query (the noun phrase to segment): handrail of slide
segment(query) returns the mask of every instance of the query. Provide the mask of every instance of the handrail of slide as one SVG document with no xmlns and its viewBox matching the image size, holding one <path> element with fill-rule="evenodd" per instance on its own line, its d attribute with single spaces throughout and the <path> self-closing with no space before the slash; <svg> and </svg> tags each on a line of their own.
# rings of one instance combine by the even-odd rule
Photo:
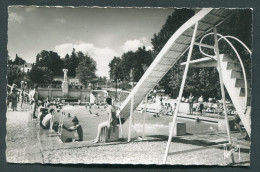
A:
<svg viewBox="0 0 260 172">
<path fill-rule="evenodd" d="M 136 85 L 131 92 L 127 98 L 122 104 L 120 108 L 122 110 L 136 93 L 145 80 L 148 76 L 153 70 L 155 66 L 156 66 L 171 47 L 174 42 L 181 36 L 181 34 L 191 27 L 197 22 L 204 18 L 209 12 L 213 10 L 212 8 L 206 8 L 199 11 L 199 12 L 192 17 L 179 28 L 170 38 L 162 49 L 149 67 Z"/>
<path fill-rule="evenodd" d="M 247 87 L 248 89 L 246 74 L 243 63 L 239 54 L 236 49 L 233 45 L 227 38 L 231 38 L 237 41 L 246 48 L 246 49 L 250 54 L 251 56 L 252 52 L 250 50 L 242 41 L 235 37 L 231 36 L 224 36 L 220 34 L 216 34 L 221 37 L 220 39 L 219 37 L 218 42 L 223 39 L 229 44 L 235 53 L 239 61 L 242 68 L 243 76 L 244 76 L 245 90 L 245 111 L 243 112 L 246 112 L 247 106 L 247 100 L 248 92 Z M 201 46 L 199 46 L 200 52 L 206 56 L 213 58 L 213 56 L 206 53 L 202 51 Z M 205 35 L 201 38 L 200 43 L 202 43 L 203 39 L 208 36 L 211 35 L 215 34 L 213 33 L 209 33 Z M 216 55 L 215 49 L 214 52 Z"/>
</svg>

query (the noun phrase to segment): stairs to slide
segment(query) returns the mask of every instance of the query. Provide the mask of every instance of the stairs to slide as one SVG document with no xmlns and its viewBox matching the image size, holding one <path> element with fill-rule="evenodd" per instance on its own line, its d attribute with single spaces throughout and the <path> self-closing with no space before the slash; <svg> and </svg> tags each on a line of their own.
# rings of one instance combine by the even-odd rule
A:
<svg viewBox="0 0 260 172">
<path fill-rule="evenodd" d="M 223 82 L 225 86 L 235 107 L 238 114 L 246 130 L 250 137 L 251 131 L 251 84 L 250 80 L 247 79 L 247 97 L 244 96 L 246 96 L 245 87 L 245 83 L 242 68 L 240 63 L 238 59 L 234 56 L 227 55 L 225 54 L 221 54 L 220 56 L 220 60 L 222 72 Z M 190 67 L 217 67 L 217 58 L 215 55 L 213 58 L 207 57 L 191 61 L 190 62 Z M 184 65 L 187 63 L 185 62 L 180 65 Z M 247 101 L 247 104 L 245 104 L 245 101 Z"/>
<path fill-rule="evenodd" d="M 242 69 L 240 64 L 237 58 L 229 55 L 224 54 L 226 55 L 220 55 L 221 64 L 223 79 L 224 84 L 236 109 L 237 112 L 249 136 L 251 135 L 251 82 L 247 82 L 247 97 L 245 97 L 245 84 Z M 245 106 L 245 101 L 247 101 L 247 103 Z M 246 111 L 245 109 L 246 106 Z"/>
</svg>

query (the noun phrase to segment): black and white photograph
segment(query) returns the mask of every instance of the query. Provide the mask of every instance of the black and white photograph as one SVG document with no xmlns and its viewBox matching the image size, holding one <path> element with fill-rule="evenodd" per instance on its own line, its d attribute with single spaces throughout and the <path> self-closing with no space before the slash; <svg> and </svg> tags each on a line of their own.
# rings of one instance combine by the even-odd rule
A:
<svg viewBox="0 0 260 172">
<path fill-rule="evenodd" d="M 253 8 L 182 8 L 170 7 L 164 8 L 140 7 L 52 6 L 23 6 L 13 5 L 8 7 L 7 51 L 6 122 L 6 162 L 24 164 L 115 164 L 172 165 L 239 166 L 250 167 L 251 135 L 252 46 Z"/>
</svg>

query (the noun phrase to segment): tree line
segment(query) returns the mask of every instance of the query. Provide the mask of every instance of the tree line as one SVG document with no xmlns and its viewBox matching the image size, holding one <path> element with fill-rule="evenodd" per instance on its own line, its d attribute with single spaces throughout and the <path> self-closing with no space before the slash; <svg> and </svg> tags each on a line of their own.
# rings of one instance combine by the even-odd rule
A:
<svg viewBox="0 0 260 172">
<path fill-rule="evenodd" d="M 56 76 L 63 76 L 63 70 L 64 68 L 68 69 L 68 77 L 77 77 L 83 85 L 88 86 L 88 84 L 93 82 L 97 79 L 100 79 L 96 75 L 96 64 L 95 60 L 88 55 L 81 52 L 81 51 L 77 52 L 73 48 L 71 55 L 66 54 L 65 58 L 61 58 L 56 52 L 44 50 L 37 54 L 36 59 L 36 63 L 33 64 L 31 69 L 28 73 L 21 70 L 22 65 L 26 64 L 26 61 L 21 57 L 16 54 L 15 60 L 8 59 L 8 69 L 7 73 L 8 79 L 8 84 L 14 84 L 20 85 L 21 80 L 26 81 L 29 83 L 40 83 L 45 84 L 56 83 L 52 79 Z"/>
</svg>

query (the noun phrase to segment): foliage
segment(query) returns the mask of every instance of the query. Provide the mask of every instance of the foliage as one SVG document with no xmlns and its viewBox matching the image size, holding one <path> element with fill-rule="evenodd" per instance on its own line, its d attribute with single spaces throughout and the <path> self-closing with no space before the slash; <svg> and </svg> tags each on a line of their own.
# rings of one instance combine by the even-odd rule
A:
<svg viewBox="0 0 260 172">
<path fill-rule="evenodd" d="M 31 82 L 35 83 L 39 83 L 48 84 L 52 82 L 53 78 L 53 74 L 51 70 L 46 67 L 33 66 L 31 70 L 28 74 L 29 78 L 31 81 Z"/>
<path fill-rule="evenodd" d="M 56 52 L 43 50 L 41 53 L 37 54 L 36 59 L 36 66 L 39 67 L 46 67 L 50 70 L 52 71 L 53 75 L 58 76 L 62 76 L 63 74 L 63 70 L 62 72 L 63 66 L 63 62 L 60 58 L 60 57 Z"/>
<path fill-rule="evenodd" d="M 123 80 L 123 73 L 124 75 L 123 69 L 121 65 L 122 60 L 121 59 L 120 57 L 115 57 L 110 61 L 109 65 L 110 71 L 109 70 L 110 78 L 110 79 L 115 81 L 116 83 L 119 80 Z"/>
<path fill-rule="evenodd" d="M 154 53 L 157 55 L 169 39 L 182 25 L 183 24 L 195 14 L 194 10 L 188 9 L 177 9 L 171 14 L 173 15 L 168 16 L 168 17 L 165 24 L 164 24 L 162 28 L 158 34 L 154 34 L 153 39 L 152 37 L 151 42 L 153 46 Z"/>
<path fill-rule="evenodd" d="M 95 79 L 96 79 L 96 75 L 95 73 L 97 69 L 96 68 L 96 63 L 92 58 L 87 55 L 85 55 L 81 52 L 78 53 L 79 59 L 79 64 L 77 68 L 76 69 L 76 74 L 82 84 L 86 86 L 90 83 Z"/>
<path fill-rule="evenodd" d="M 146 50 L 146 47 L 139 47 L 137 51 L 133 52 L 134 51 L 129 51 L 125 53 L 120 57 L 122 58 L 117 57 L 113 57 L 115 58 L 109 63 L 110 73 L 110 79 L 115 80 L 116 77 L 122 81 L 129 81 L 131 80 L 137 83 L 144 73 L 147 67 L 151 64 L 153 60 L 153 56 L 152 51 L 148 50 Z M 130 74 L 132 70 L 132 78 L 130 78 Z"/>
<path fill-rule="evenodd" d="M 15 84 L 19 86 L 21 81 L 23 77 L 23 74 L 18 65 L 14 65 L 10 64 L 7 67 L 7 83 L 10 85 Z"/>
<path fill-rule="evenodd" d="M 21 65 L 26 63 L 27 62 L 16 54 L 15 60 L 12 62 L 12 64 L 17 65 Z"/>
<path fill-rule="evenodd" d="M 64 59 L 62 59 L 63 61 L 63 68 L 69 69 L 68 70 L 68 76 L 73 77 L 77 76 L 76 75 L 76 69 L 78 68 L 80 60 L 83 58 L 85 58 L 85 55 L 80 51 L 78 52 L 77 53 L 73 47 L 72 53 L 71 51 L 71 55 L 67 54 L 66 55 Z"/>
<path fill-rule="evenodd" d="M 125 82 L 121 82 L 119 85 L 119 89 L 120 88 L 123 90 L 128 90 L 132 88 L 132 87 L 127 81 L 123 81 Z"/>
</svg>

